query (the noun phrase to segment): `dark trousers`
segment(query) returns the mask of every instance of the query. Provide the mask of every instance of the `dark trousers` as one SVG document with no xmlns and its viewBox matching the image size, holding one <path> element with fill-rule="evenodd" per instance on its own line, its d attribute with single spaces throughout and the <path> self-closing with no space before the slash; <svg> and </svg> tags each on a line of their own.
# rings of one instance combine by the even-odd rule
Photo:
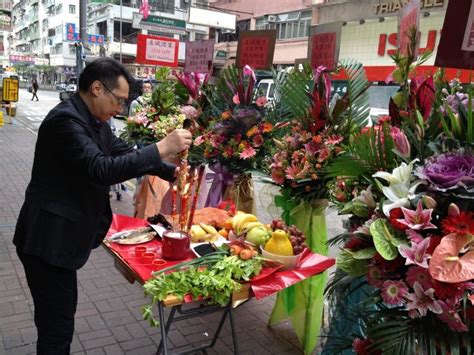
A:
<svg viewBox="0 0 474 355">
<path fill-rule="evenodd" d="M 18 252 L 19 257 L 24 267 L 27 280 L 33 299 L 35 308 L 34 317 L 35 324 L 38 332 L 37 351 L 37 355 L 50 355 L 69 354 L 74 330 L 74 316 L 76 311 L 77 301 L 77 272 L 53 266 L 42 261 L 39 257 L 28 255 Z"/>
<path fill-rule="evenodd" d="M 33 95 L 31 99 L 32 101 L 36 96 L 36 100 L 39 101 L 39 99 L 37 95 L 37 92 L 35 91 L 33 91 Z"/>
</svg>

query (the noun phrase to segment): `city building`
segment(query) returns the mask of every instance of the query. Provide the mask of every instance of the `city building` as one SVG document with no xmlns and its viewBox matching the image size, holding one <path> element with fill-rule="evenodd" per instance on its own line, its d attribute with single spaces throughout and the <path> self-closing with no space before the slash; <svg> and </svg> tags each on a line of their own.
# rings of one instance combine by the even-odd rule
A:
<svg viewBox="0 0 474 355">
<path fill-rule="evenodd" d="M 212 7 L 224 11 L 228 11 L 237 15 L 237 25 L 235 31 L 221 30 L 217 30 L 217 43 L 215 47 L 217 51 L 226 53 L 227 57 L 227 65 L 234 62 L 236 56 L 238 35 L 240 31 L 250 30 L 277 29 L 277 38 L 274 55 L 273 63 L 279 68 L 283 68 L 287 66 L 293 66 L 297 59 L 307 58 L 309 29 L 311 25 L 315 23 L 313 19 L 312 8 L 313 4 L 322 3 L 324 0 L 287 0 L 268 2 L 270 1 L 240 0 L 232 1 L 224 0 L 212 1 Z"/>
<path fill-rule="evenodd" d="M 9 59 L 7 54 L 8 48 L 8 37 L 12 29 L 12 19 L 11 14 L 13 5 L 12 0 L 0 0 L 0 64 L 2 69 L 5 70 L 9 65 Z"/>
</svg>

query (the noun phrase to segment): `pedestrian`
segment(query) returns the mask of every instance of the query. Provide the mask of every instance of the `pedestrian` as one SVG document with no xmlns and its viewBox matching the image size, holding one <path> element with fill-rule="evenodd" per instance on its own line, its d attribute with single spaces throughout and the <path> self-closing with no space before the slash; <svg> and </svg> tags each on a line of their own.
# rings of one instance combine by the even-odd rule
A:
<svg viewBox="0 0 474 355">
<path fill-rule="evenodd" d="M 147 80 L 142 81 L 141 90 L 141 95 L 131 102 L 129 112 L 129 116 L 133 116 L 134 115 L 143 108 L 149 107 L 151 103 L 153 87 L 151 82 Z"/>
<path fill-rule="evenodd" d="M 190 132 L 182 129 L 175 130 L 162 140 L 136 151 L 113 134 L 106 121 L 122 110 L 128 96 L 130 83 L 133 79 L 123 65 L 110 58 L 100 58 L 87 65 L 79 79 L 79 91 L 69 100 L 63 101 L 50 111 L 39 128 L 31 178 L 25 194 L 25 200 L 20 212 L 13 240 L 18 255 L 23 265 L 34 303 L 34 320 L 38 332 L 37 355 L 69 354 L 74 328 L 74 317 L 77 305 L 77 271 L 86 263 L 92 250 L 100 245 L 110 226 L 112 219 L 108 186 L 146 174 L 154 174 L 171 181 L 176 177 L 177 167 L 164 161 L 169 157 L 188 148 L 192 140 Z"/>
<path fill-rule="evenodd" d="M 36 96 L 36 101 L 39 101 L 39 99 L 37 95 L 37 90 L 38 92 L 39 87 L 38 83 L 36 79 L 33 79 L 31 84 L 31 88 L 33 96 L 32 96 L 31 100 L 33 101 L 33 100 Z"/>
</svg>

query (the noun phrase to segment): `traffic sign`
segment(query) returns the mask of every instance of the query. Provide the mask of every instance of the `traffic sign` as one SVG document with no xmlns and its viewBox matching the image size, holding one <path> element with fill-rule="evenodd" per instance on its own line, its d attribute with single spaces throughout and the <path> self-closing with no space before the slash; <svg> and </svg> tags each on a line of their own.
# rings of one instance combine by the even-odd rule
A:
<svg viewBox="0 0 474 355">
<path fill-rule="evenodd" d="M 143 14 L 134 11 L 132 21 L 132 27 L 138 29 L 142 29 L 146 30 L 157 31 L 165 33 L 178 34 L 182 35 L 186 34 L 186 21 L 178 19 L 175 19 L 152 15 L 150 15 L 145 19 L 143 18 Z"/>
<path fill-rule="evenodd" d="M 10 78 L 4 78 L 3 81 L 3 101 L 12 102 L 17 102 L 18 100 L 19 84 L 19 80 L 18 79 Z"/>
</svg>

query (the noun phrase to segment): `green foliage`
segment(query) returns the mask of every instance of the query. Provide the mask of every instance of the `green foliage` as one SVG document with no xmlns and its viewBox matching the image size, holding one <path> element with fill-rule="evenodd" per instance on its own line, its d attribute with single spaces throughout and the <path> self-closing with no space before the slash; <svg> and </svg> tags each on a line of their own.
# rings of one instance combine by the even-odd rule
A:
<svg viewBox="0 0 474 355">
<path fill-rule="evenodd" d="M 373 238 L 374 244 L 377 251 L 384 259 L 389 260 L 393 260 L 397 258 L 398 254 L 397 248 L 399 245 L 406 244 L 406 240 L 399 238 L 396 233 L 386 219 L 378 219 L 370 225 L 370 232 Z"/>
<path fill-rule="evenodd" d="M 347 249 L 342 249 L 337 257 L 337 264 L 338 268 L 342 270 L 351 276 L 355 277 L 364 276 L 367 272 L 367 268 L 368 262 L 363 258 L 356 259 L 351 251 Z"/>
<path fill-rule="evenodd" d="M 367 125 L 368 122 L 370 109 L 369 104 L 369 95 L 367 91 L 371 84 L 368 82 L 363 64 L 353 59 L 343 59 L 340 64 L 342 69 L 344 70 L 348 77 L 347 86 L 347 92 L 342 99 L 342 103 L 336 106 L 333 112 L 334 119 L 336 124 L 344 125 L 347 127 L 346 132 L 356 132 Z M 346 104 L 347 110 L 340 112 L 340 111 Z"/>
</svg>

